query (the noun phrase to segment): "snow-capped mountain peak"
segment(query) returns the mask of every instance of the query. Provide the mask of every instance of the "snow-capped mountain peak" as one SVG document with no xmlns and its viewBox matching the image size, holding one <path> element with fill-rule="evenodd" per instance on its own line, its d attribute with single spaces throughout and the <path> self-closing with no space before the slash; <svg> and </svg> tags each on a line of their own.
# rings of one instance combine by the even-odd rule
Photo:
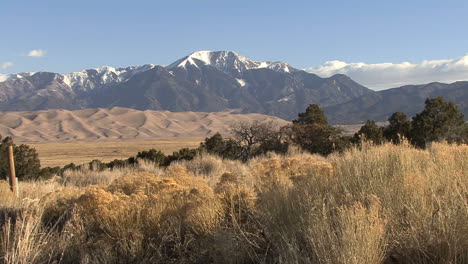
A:
<svg viewBox="0 0 468 264">
<path fill-rule="evenodd" d="M 168 69 L 177 68 L 187 68 L 188 65 L 198 68 L 202 65 L 210 65 L 226 73 L 239 72 L 252 69 L 269 68 L 276 71 L 285 72 L 289 72 L 294 68 L 283 62 L 255 61 L 231 51 L 197 51 L 167 66 Z"/>
<path fill-rule="evenodd" d="M 214 67 L 219 70 L 230 75 L 235 78 L 241 87 L 248 85 L 242 77 L 242 72 L 249 70 L 267 68 L 279 72 L 289 73 L 296 70 L 286 63 L 282 62 L 259 61 L 255 61 L 232 51 L 197 51 L 173 63 L 166 67 L 170 74 L 174 75 L 174 70 L 179 69 L 200 68 L 207 65 Z M 89 91 L 113 86 L 117 84 L 125 82 L 137 74 L 153 69 L 157 65 L 150 64 L 139 66 L 132 66 L 124 68 L 116 68 L 109 66 L 103 66 L 96 68 L 83 70 L 66 74 L 50 73 L 46 76 L 53 76 L 53 80 L 69 88 L 74 92 L 82 93 Z M 5 74 L 0 74 L 0 83 L 5 82 L 23 79 L 27 82 L 35 81 L 30 78 L 45 78 L 39 73 L 29 72 L 31 73 Z"/>
<path fill-rule="evenodd" d="M 80 72 L 75 72 L 63 75 L 63 82 L 73 88 L 79 88 L 79 90 L 88 90 L 92 89 L 97 85 L 109 85 L 117 83 L 126 81 L 132 77 L 136 74 L 149 70 L 155 67 L 157 65 L 150 64 L 140 66 L 132 66 L 125 68 L 116 68 L 109 66 L 102 66 L 98 68 L 92 69 L 84 70 Z"/>
<path fill-rule="evenodd" d="M 36 73 L 34 72 L 28 72 L 26 73 L 5 74 L 0 74 L 0 82 L 2 82 L 6 81 L 19 79 L 30 76 Z"/>
<path fill-rule="evenodd" d="M 294 70 L 296 70 L 289 65 L 289 64 L 282 62 L 272 62 L 266 67 L 273 70 L 283 72 L 288 72 L 288 73 Z"/>
<path fill-rule="evenodd" d="M 55 75 L 54 79 L 67 85 L 76 91 L 86 91 L 94 89 L 96 87 L 102 87 L 126 81 L 135 75 L 139 73 L 153 69 L 157 65 L 151 64 L 147 64 L 140 66 L 132 66 L 125 68 L 116 68 L 109 66 L 102 66 L 98 68 L 84 70 L 79 72 L 74 72 L 66 74 L 62 74 L 54 73 Z M 30 73 L 10 74 L 0 74 L 0 82 L 3 82 L 20 79 L 27 77 L 33 76 L 36 72 L 28 72 Z"/>
</svg>

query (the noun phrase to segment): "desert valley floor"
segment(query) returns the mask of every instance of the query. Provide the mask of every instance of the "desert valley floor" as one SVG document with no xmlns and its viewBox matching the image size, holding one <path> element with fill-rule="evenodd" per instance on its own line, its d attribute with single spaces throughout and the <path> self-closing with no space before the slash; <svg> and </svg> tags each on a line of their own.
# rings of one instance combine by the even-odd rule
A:
<svg viewBox="0 0 468 264">
<path fill-rule="evenodd" d="M 99 159 L 106 162 L 116 159 L 125 159 L 136 154 L 137 152 L 154 148 L 169 154 L 182 148 L 193 148 L 198 146 L 203 139 L 217 132 L 227 135 L 231 126 L 239 122 L 266 121 L 271 121 L 281 127 L 289 122 L 276 117 L 258 114 L 237 114 L 230 112 L 207 113 L 199 112 L 142 111 L 124 108 L 115 107 L 108 109 L 91 109 L 71 111 L 67 110 L 56 110 L 0 113 L 0 133 L 3 137 L 12 136 L 17 143 L 24 143 L 33 147 L 38 151 L 42 166 L 61 166 L 71 163 L 79 164 L 88 162 L 94 159 Z"/>
</svg>

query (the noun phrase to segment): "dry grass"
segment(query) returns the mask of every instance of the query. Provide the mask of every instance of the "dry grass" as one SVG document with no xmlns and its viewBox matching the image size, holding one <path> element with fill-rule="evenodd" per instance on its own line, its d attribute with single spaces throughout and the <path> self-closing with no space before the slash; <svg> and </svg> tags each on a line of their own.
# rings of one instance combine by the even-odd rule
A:
<svg viewBox="0 0 468 264">
<path fill-rule="evenodd" d="M 173 165 L 179 165 L 184 167 L 196 177 L 201 177 L 207 180 L 208 184 L 213 188 L 214 188 L 221 178 L 223 174 L 227 173 L 233 173 L 242 179 L 243 184 L 247 184 L 250 178 L 251 173 L 248 167 L 241 162 L 237 160 L 223 160 L 216 156 L 204 153 L 200 156 L 196 156 L 193 160 L 189 161 L 184 160 L 182 161 L 176 161 Z M 252 182 L 250 182 L 250 186 L 254 186 Z"/>
<path fill-rule="evenodd" d="M 468 263 L 468 146 L 456 146 L 445 144 L 435 144 L 428 150 L 418 150 L 406 145 L 396 146 L 388 144 L 380 146 L 367 145 L 325 158 L 296 151 L 280 156 L 272 154 L 257 158 L 245 164 L 207 155 L 172 165 L 166 169 L 161 169 L 150 163 L 143 163 L 138 167 L 106 172 L 81 171 L 69 176 L 68 188 L 61 182 L 21 183 L 22 192 L 20 200 L 8 195 L 8 185 L 0 184 L 0 202 L 4 215 L 12 217 L 2 224 L 0 259 L 5 263 L 283 263 L 368 263 L 372 264 L 403 263 L 442 263 L 461 264 Z M 41 222 L 29 216 L 40 215 Z"/>
<path fill-rule="evenodd" d="M 42 166 L 63 166 L 70 163 L 80 164 L 88 162 L 92 160 L 97 159 L 107 162 L 116 159 L 127 159 L 128 157 L 136 155 L 137 152 L 146 150 L 153 148 L 160 150 L 166 154 L 170 154 L 182 148 L 193 148 L 198 147 L 200 143 L 203 139 L 199 138 L 181 138 L 177 139 L 162 139 L 155 141 L 112 141 L 82 142 L 63 142 L 41 143 L 26 143 L 36 149 L 40 157 Z"/>
<path fill-rule="evenodd" d="M 121 178 L 122 176 L 138 172 L 147 172 L 151 173 L 156 176 L 160 176 L 162 173 L 162 169 L 155 163 L 151 161 L 147 160 L 139 160 L 135 165 L 127 167 L 115 169 L 116 170 L 107 169 L 102 171 L 98 170 L 94 170 L 88 167 L 84 167 L 77 170 L 68 170 L 64 171 L 62 177 L 57 177 L 55 180 L 62 185 L 66 186 L 85 187 L 91 185 L 107 185 L 111 184 L 115 180 Z"/>
<path fill-rule="evenodd" d="M 2 228 L 2 235 L 0 249 L 4 252 L 3 259 L 4 263 L 35 263 L 40 257 L 42 246 L 47 243 L 48 238 L 47 234 L 42 234 L 40 218 L 34 215 L 28 215 L 23 218 L 15 221 L 10 218 L 4 224 Z"/>
</svg>

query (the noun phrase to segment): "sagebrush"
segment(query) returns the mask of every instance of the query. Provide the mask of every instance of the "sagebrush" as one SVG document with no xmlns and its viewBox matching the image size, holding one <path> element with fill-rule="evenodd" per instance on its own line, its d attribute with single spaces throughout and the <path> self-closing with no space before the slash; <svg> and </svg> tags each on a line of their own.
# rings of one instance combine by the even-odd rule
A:
<svg viewBox="0 0 468 264">
<path fill-rule="evenodd" d="M 50 180 L 46 182 L 20 183 L 21 195 L 19 199 L 12 197 L 6 183 L 0 183 L 1 226 L 0 243 L 0 256 L 3 263 L 338 263 L 468 263 L 468 146 L 436 143 L 424 150 L 417 149 L 404 142 L 400 145 L 385 144 L 377 146 L 365 143 L 345 151 L 324 157 L 295 151 L 284 155 L 272 154 L 257 157 L 245 163 L 207 155 L 195 157 L 192 161 L 178 161 L 166 168 L 158 168 L 156 164 L 148 162 L 136 167 L 107 172 L 84 171 L 70 173 L 67 181 Z"/>
</svg>

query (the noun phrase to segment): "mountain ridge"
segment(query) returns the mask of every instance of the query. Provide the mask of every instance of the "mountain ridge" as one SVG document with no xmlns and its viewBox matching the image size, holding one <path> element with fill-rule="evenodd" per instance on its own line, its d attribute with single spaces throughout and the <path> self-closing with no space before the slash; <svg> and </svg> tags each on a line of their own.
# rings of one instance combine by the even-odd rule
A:
<svg viewBox="0 0 468 264">
<path fill-rule="evenodd" d="M 373 91 L 361 85 L 345 75 L 339 74 L 326 78 L 295 68 L 284 62 L 256 61 L 230 51 L 198 51 L 190 54 L 166 66 L 151 64 L 121 68 L 106 66 L 65 74 L 45 72 L 0 75 L 0 111 L 27 111 L 53 109 L 61 109 L 76 110 L 90 108 L 122 107 L 143 110 L 166 110 L 176 112 L 194 111 L 201 112 L 214 112 L 236 110 L 243 113 L 258 113 L 276 116 L 291 121 L 310 104 L 319 104 L 326 112 L 332 124 L 351 124 L 362 123 L 369 119 L 384 121 L 394 112 L 401 111 L 411 116 L 423 109 L 426 97 L 443 96 L 457 103 L 468 118 L 468 82 L 459 82 L 451 84 L 433 83 L 422 85 L 410 85 L 379 91 Z"/>
<path fill-rule="evenodd" d="M 325 78 L 296 69 L 284 62 L 261 62 L 252 60 L 230 51 L 199 51 L 184 57 L 167 66 L 161 66 L 152 64 L 123 68 L 103 67 L 65 74 L 41 72 L 11 75 L 8 80 L 0 83 L 0 111 L 25 111 L 51 109 L 65 109 L 104 108 L 116 106 L 145 110 L 196 111 L 223 111 L 240 108 L 243 113 L 259 113 L 276 116 L 286 119 L 292 119 L 310 103 L 328 105 L 345 102 L 372 91 L 347 78 L 336 76 Z"/>
<path fill-rule="evenodd" d="M 468 82 L 464 81 L 459 81 L 454 83 L 448 84 L 437 82 L 433 82 L 422 85 L 410 85 L 384 90 L 369 94 L 367 94 L 344 103 L 325 107 L 324 111 L 330 118 L 330 122 L 336 124 L 353 124 L 362 123 L 368 120 L 385 121 L 395 112 L 403 112 L 411 117 L 424 109 L 424 103 L 427 98 L 442 96 L 448 101 L 452 101 L 456 103 L 460 110 L 465 116 L 465 120 L 468 120 Z"/>
</svg>

